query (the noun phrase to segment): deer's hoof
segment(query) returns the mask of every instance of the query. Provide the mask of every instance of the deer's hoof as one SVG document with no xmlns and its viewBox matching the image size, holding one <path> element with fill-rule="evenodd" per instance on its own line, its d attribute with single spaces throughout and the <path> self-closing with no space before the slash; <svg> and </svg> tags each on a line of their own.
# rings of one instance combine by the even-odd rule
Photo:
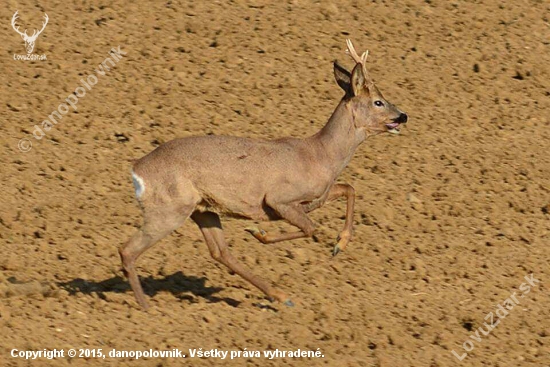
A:
<svg viewBox="0 0 550 367">
<path fill-rule="evenodd" d="M 290 307 L 294 307 L 295 306 L 293 302 L 289 299 L 287 299 L 283 304 L 286 306 Z"/>
<path fill-rule="evenodd" d="M 349 243 L 351 239 L 351 231 L 347 231 L 345 230 L 337 236 L 337 243 L 334 247 L 332 254 L 334 256 L 335 256 L 341 252 L 346 248 Z"/>
<path fill-rule="evenodd" d="M 257 235 L 264 236 L 266 235 L 266 232 L 263 230 L 257 227 L 248 227 L 244 229 L 250 233 L 254 236 L 259 236 Z"/>
<path fill-rule="evenodd" d="M 266 243 L 266 239 L 265 238 L 267 234 L 265 231 L 259 228 L 255 227 L 249 227 L 245 229 L 245 230 L 251 234 L 257 239 L 261 242 L 265 244 Z"/>
</svg>

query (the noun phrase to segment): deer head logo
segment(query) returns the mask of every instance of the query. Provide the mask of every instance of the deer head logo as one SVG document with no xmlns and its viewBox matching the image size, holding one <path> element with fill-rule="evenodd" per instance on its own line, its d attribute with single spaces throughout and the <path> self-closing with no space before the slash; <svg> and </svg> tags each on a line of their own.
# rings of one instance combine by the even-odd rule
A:
<svg viewBox="0 0 550 367">
<path fill-rule="evenodd" d="M 11 24 L 14 30 L 21 36 L 25 43 L 25 47 L 28 55 L 32 54 L 33 50 L 34 50 L 35 44 L 37 38 L 42 32 L 45 28 L 47 24 L 49 19 L 46 13 L 44 17 L 46 19 L 43 23 L 42 29 L 40 31 L 34 30 L 31 36 L 27 35 L 27 29 L 23 33 L 19 31 L 19 26 L 15 25 L 18 17 L 18 11 L 16 11 L 12 18 Z"/>
</svg>

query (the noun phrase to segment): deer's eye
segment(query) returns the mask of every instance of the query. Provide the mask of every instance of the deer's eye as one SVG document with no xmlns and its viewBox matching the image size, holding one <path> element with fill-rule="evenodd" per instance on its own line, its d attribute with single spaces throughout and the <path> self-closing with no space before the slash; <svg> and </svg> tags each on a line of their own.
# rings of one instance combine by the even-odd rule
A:
<svg viewBox="0 0 550 367">
<path fill-rule="evenodd" d="M 384 105 L 384 103 L 380 100 L 376 100 L 374 103 L 375 106 L 379 107 L 383 107 Z"/>
</svg>

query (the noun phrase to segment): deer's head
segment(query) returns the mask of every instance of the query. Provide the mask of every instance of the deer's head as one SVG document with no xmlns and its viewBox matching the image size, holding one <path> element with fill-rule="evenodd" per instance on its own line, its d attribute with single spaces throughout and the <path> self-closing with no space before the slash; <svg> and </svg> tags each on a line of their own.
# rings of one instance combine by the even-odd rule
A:
<svg viewBox="0 0 550 367">
<path fill-rule="evenodd" d="M 339 85 L 346 93 L 345 99 L 347 107 L 350 109 L 356 129 L 366 137 L 379 134 L 385 132 L 389 132 L 395 134 L 399 134 L 401 124 L 406 123 L 408 119 L 407 115 L 401 111 L 393 104 L 386 100 L 369 75 L 366 68 L 366 63 L 368 51 L 359 56 L 349 38 L 347 41 L 347 53 L 352 57 L 356 64 L 351 73 L 336 62 L 334 64 L 334 71 L 336 80 Z"/>
<path fill-rule="evenodd" d="M 18 11 L 16 11 L 12 18 L 11 24 L 14 30 L 21 36 L 25 43 L 25 47 L 28 54 L 32 53 L 34 49 L 36 40 L 37 38 L 42 32 L 45 28 L 47 24 L 49 19 L 46 13 L 44 16 L 45 20 L 40 31 L 34 30 L 31 36 L 27 35 L 27 29 L 23 32 L 19 32 L 19 26 L 15 25 L 18 17 Z"/>
</svg>

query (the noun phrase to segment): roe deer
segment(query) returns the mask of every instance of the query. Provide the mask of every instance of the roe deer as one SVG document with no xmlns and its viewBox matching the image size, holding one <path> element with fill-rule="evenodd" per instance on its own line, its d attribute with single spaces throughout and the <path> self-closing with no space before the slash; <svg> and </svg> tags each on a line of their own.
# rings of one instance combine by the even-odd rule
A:
<svg viewBox="0 0 550 367">
<path fill-rule="evenodd" d="M 280 234 L 267 233 L 259 229 L 248 230 L 257 239 L 264 244 L 312 236 L 316 227 L 306 214 L 328 202 L 344 196 L 348 200 L 344 227 L 338 238 L 333 255 L 345 249 L 352 237 L 354 189 L 350 184 L 336 184 L 335 180 L 347 165 L 359 144 L 368 137 L 385 132 L 399 133 L 400 125 L 407 122 L 407 116 L 384 98 L 367 72 L 366 63 L 368 52 L 358 55 L 351 42 L 347 39 L 347 52 L 356 63 L 351 73 L 335 62 L 334 67 L 335 79 L 345 94 L 325 126 L 315 135 L 305 138 L 285 138 L 273 140 L 254 139 L 225 136 L 206 136 L 190 137 L 169 141 L 137 161 L 133 166 L 132 175 L 136 193 L 144 218 L 143 225 L 119 251 L 123 267 L 137 301 L 144 308 L 148 308 L 144 293 L 136 273 L 135 262 L 142 253 L 176 229 L 189 217 L 197 224 L 203 235 L 211 256 L 264 292 L 269 297 L 290 306 L 294 305 L 286 294 L 239 263 L 229 250 L 220 221 L 220 215 L 266 221 L 283 219 L 300 229 L 295 232 Z"/>
</svg>

